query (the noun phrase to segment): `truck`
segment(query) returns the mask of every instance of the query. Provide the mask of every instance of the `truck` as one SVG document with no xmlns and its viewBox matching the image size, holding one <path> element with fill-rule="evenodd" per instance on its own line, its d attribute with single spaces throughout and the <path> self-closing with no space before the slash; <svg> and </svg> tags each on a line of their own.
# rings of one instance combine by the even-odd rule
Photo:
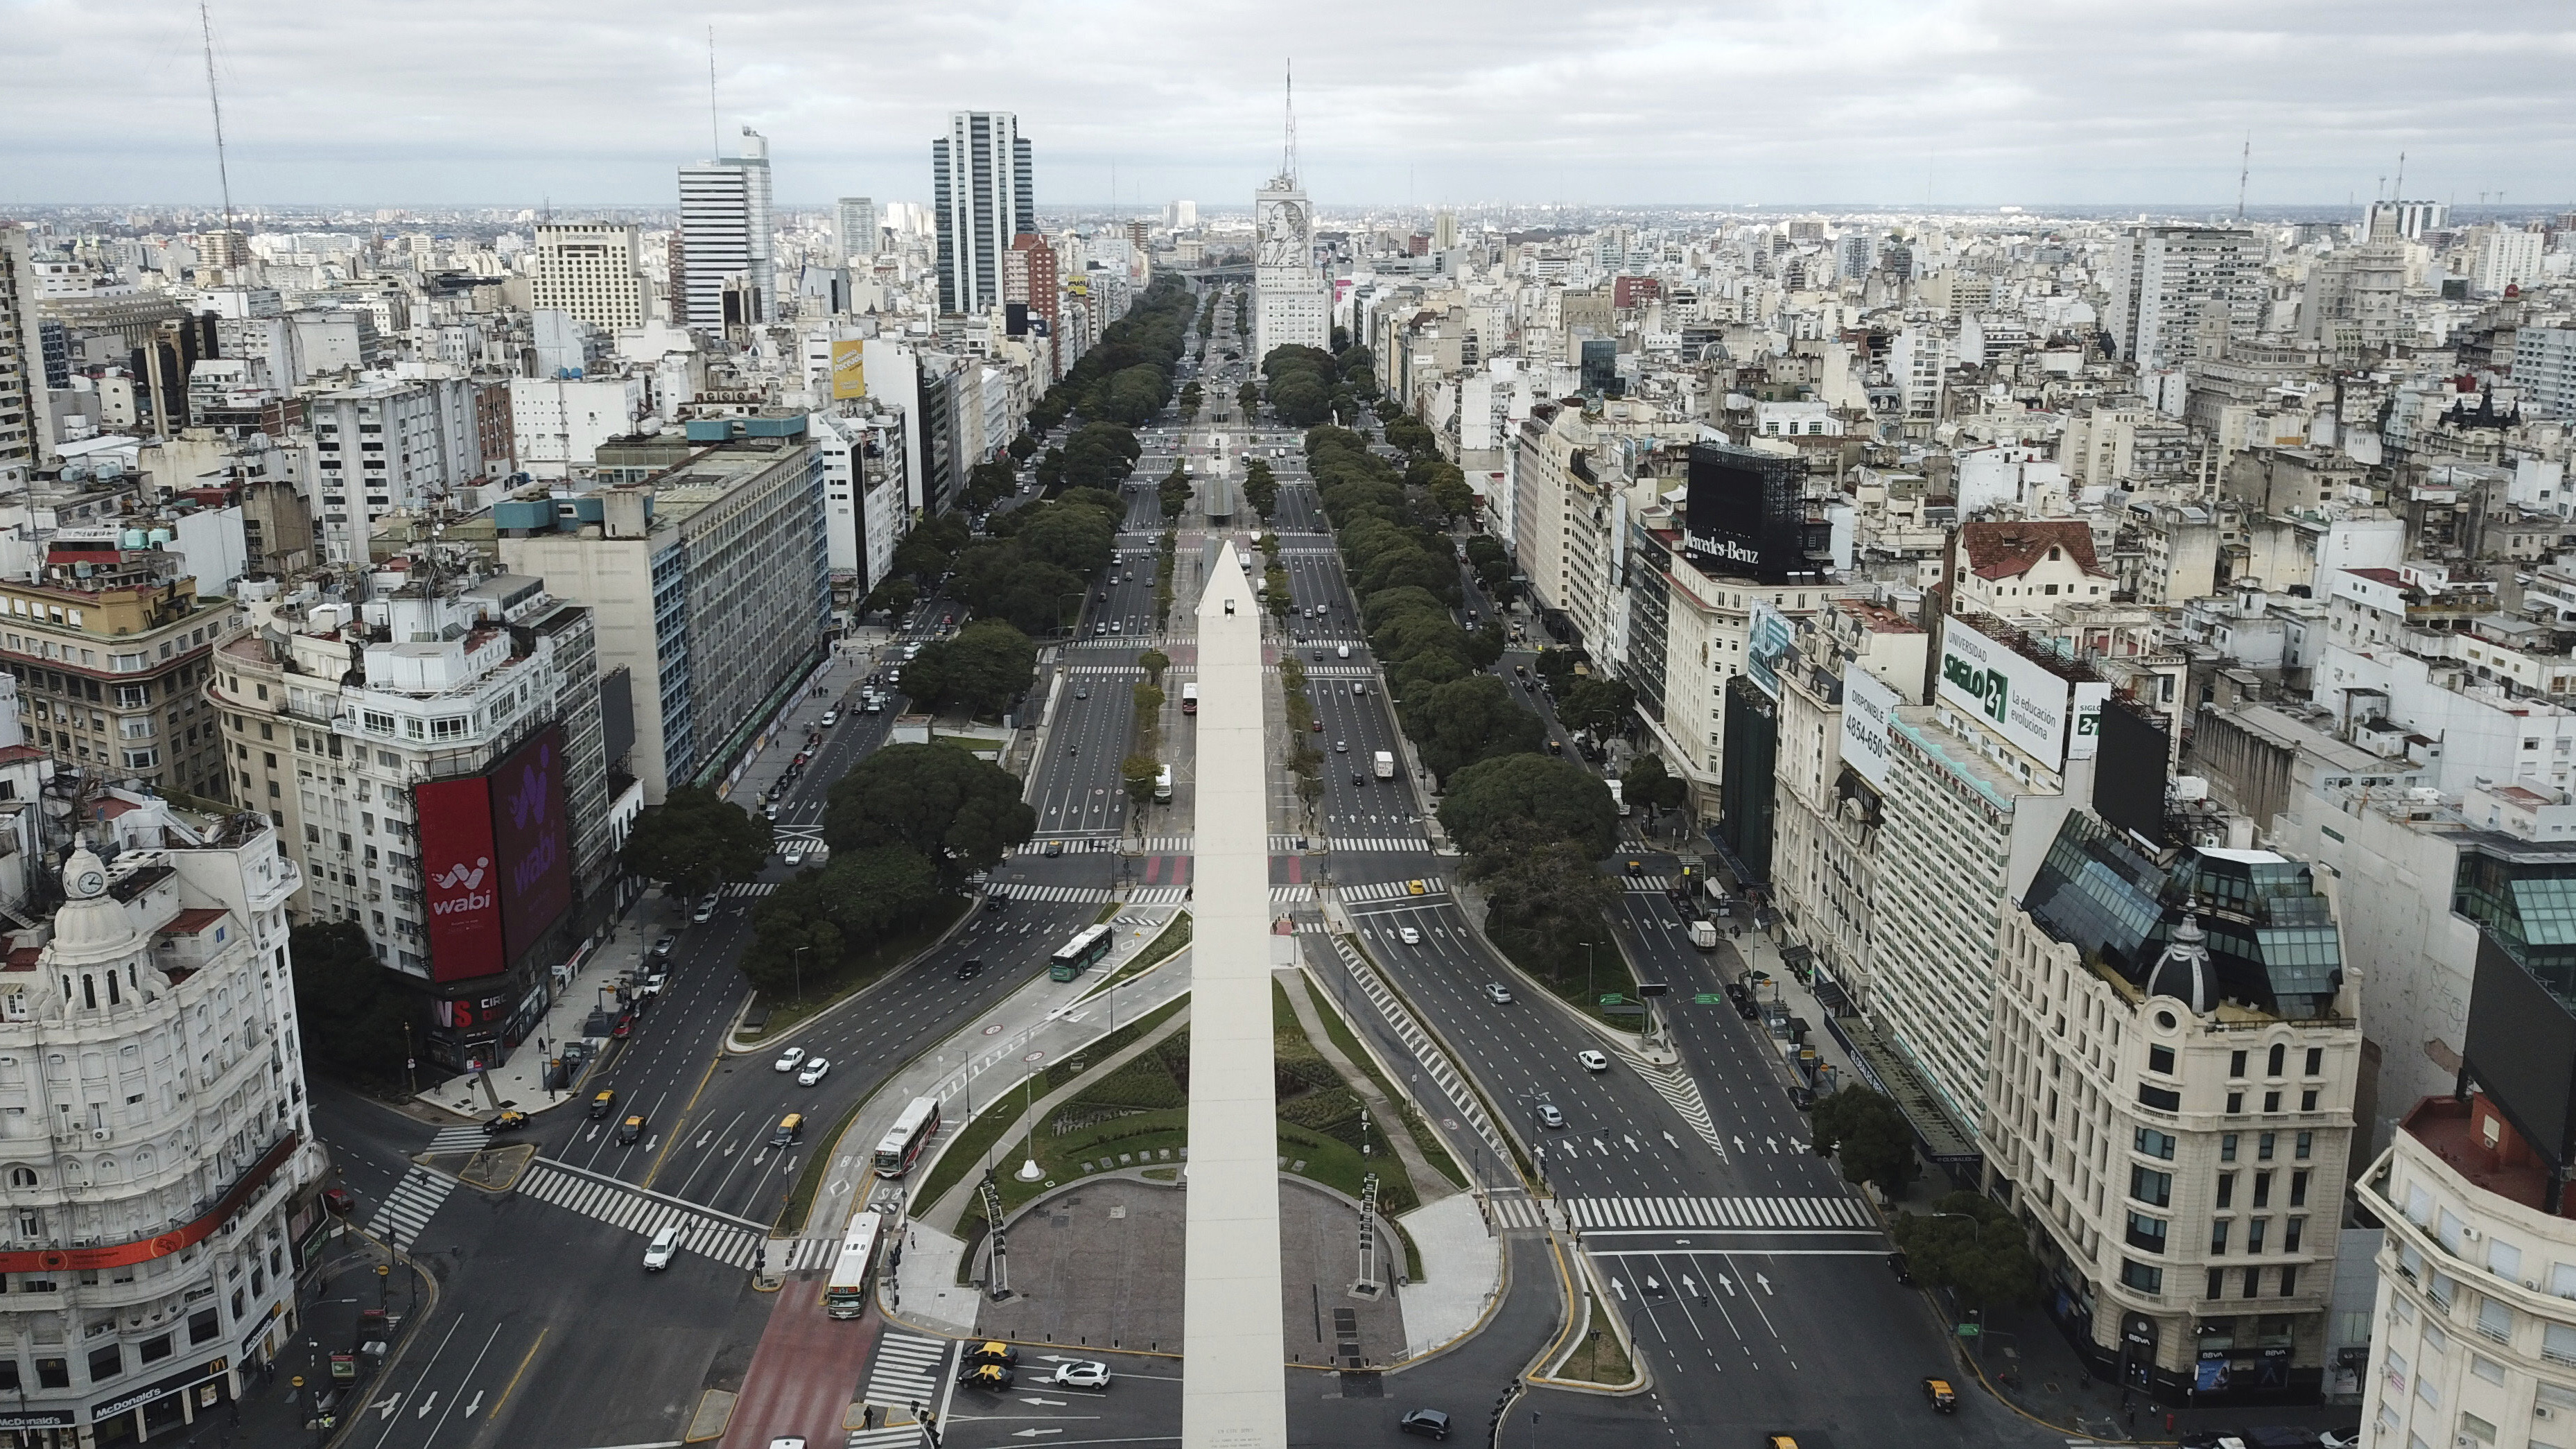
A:
<svg viewBox="0 0 2576 1449">
<path fill-rule="evenodd" d="M 1692 945 L 1703 951 L 1715 950 L 1718 940 L 1717 928 L 1714 920 L 1700 916 L 1689 921 L 1689 932 Z"/>
<path fill-rule="evenodd" d="M 1373 762 L 1375 778 L 1382 780 L 1392 779 L 1394 775 L 1394 758 L 1391 752 L 1382 750 L 1374 753 Z"/>
<path fill-rule="evenodd" d="M 1631 814 L 1631 806 L 1625 801 L 1623 782 L 1616 778 L 1610 778 L 1605 781 L 1618 815 L 1625 817 Z"/>
</svg>

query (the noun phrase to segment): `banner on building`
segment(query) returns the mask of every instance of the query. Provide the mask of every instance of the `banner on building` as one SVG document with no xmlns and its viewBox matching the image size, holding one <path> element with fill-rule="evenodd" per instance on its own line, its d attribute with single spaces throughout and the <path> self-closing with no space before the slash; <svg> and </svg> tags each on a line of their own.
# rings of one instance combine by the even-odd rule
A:
<svg viewBox="0 0 2576 1449">
<path fill-rule="evenodd" d="M 1846 666 L 1844 679 L 1841 748 L 1842 761 L 1884 794 L 1892 751 L 1891 737 L 1894 711 L 1903 698 L 1855 662 Z"/>
<path fill-rule="evenodd" d="M 433 981 L 462 981 L 501 973 L 506 963 L 488 778 L 480 776 L 423 782 L 414 787 Z"/>
<path fill-rule="evenodd" d="M 1954 617 L 1945 618 L 1937 693 L 1943 701 L 1977 716 L 2012 744 L 2052 771 L 2063 767 L 2069 719 L 2070 687 L 2068 682 Z"/>
<path fill-rule="evenodd" d="M 848 400 L 866 397 L 863 339 L 834 340 L 831 344 L 831 395 L 834 400 Z"/>
<path fill-rule="evenodd" d="M 1776 701 L 1780 695 L 1779 671 L 1791 643 L 1791 630 L 1787 619 L 1770 604 L 1757 600 L 1752 603 L 1747 635 L 1745 672 L 1759 688 Z"/>
<path fill-rule="evenodd" d="M 2069 759 L 2091 759 L 2098 753 L 2102 708 L 2112 692 L 2108 682 L 2077 683 L 2073 688 L 2073 718 L 2067 753 Z"/>
<path fill-rule="evenodd" d="M 491 793 L 493 838 L 501 868 L 499 886 L 507 961 L 517 961 L 571 907 L 570 840 L 565 805 L 562 729 L 550 724 L 525 741 L 493 771 Z"/>
</svg>

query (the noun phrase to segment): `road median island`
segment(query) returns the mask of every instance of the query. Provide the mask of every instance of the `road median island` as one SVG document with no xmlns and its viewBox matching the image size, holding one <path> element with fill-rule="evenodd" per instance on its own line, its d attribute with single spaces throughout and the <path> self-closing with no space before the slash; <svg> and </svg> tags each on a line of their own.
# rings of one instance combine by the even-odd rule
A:
<svg viewBox="0 0 2576 1449">
<path fill-rule="evenodd" d="M 1177 912 L 1154 938 L 1127 960 L 1119 965 L 1104 979 L 1088 989 L 1076 1004 L 1090 1001 L 1161 964 L 1175 955 L 1190 943 L 1193 927 L 1190 912 Z M 1113 914 L 1121 908 L 1114 903 L 1107 909 Z"/>
<path fill-rule="evenodd" d="M 871 949 L 845 957 L 839 966 L 816 972 L 809 984 L 813 998 L 802 1003 L 768 1000 L 768 993 L 755 990 L 747 999 L 726 1041 L 726 1051 L 737 1054 L 757 1053 L 791 1029 L 802 1027 L 859 997 L 894 976 L 918 958 L 936 950 L 973 915 L 974 897 L 961 894 L 942 903 L 933 917 Z M 743 1040 L 743 1023 L 755 1013 L 767 1014 L 756 1040 Z"/>
<path fill-rule="evenodd" d="M 1625 1396 L 1641 1393 L 1651 1387 L 1651 1380 L 1633 1347 L 1633 1340 L 1622 1314 L 1606 1295 L 1590 1260 L 1552 1235 L 1548 1243 L 1564 1281 L 1567 1314 L 1561 1336 L 1551 1343 L 1527 1378 L 1529 1383 L 1576 1392 Z"/>
</svg>

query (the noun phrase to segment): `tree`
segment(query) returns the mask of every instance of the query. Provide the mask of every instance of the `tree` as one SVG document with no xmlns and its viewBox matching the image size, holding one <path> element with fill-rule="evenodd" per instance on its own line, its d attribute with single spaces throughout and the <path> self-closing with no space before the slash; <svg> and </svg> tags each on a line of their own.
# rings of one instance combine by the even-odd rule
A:
<svg viewBox="0 0 2576 1449">
<path fill-rule="evenodd" d="M 920 599 L 920 589 L 911 579 L 891 575 L 874 588 L 862 606 L 862 613 L 884 613 L 898 616 L 907 615 Z"/>
<path fill-rule="evenodd" d="M 1151 802 L 1161 765 L 1153 756 L 1139 753 L 1129 755 L 1122 762 L 1120 771 L 1123 785 L 1132 805 L 1142 807 Z"/>
<path fill-rule="evenodd" d="M 1004 620 L 980 619 L 963 626 L 953 637 L 929 643 L 906 668 L 904 681 L 908 694 L 934 708 L 956 705 L 981 716 L 998 713 L 1029 686 L 1035 660 L 1036 648 L 1025 633 Z"/>
<path fill-rule="evenodd" d="M 873 945 L 925 921 L 944 898 L 933 862 L 908 846 L 886 845 L 835 856 L 824 870 L 806 871 L 754 907 L 755 938 L 741 965 L 756 986 L 772 991 L 797 984 L 798 977 L 837 966 L 850 948 Z"/>
<path fill-rule="evenodd" d="M 1579 656 L 1575 651 L 1550 647 L 1541 649 L 1533 664 L 1535 671 L 1558 689 L 1564 688 L 1566 680 L 1571 677 Z"/>
<path fill-rule="evenodd" d="M 386 1084 L 403 1082 L 407 1048 L 404 1028 L 413 1000 L 378 962 L 363 928 L 353 921 L 296 925 L 289 933 L 289 957 L 304 1057 L 329 1075 L 358 1082 Z"/>
<path fill-rule="evenodd" d="M 1289 575 L 1284 567 L 1274 564 L 1267 569 L 1264 578 L 1265 595 L 1267 606 L 1274 616 L 1282 620 L 1286 619 L 1293 605 Z"/>
<path fill-rule="evenodd" d="M 1638 754 L 1622 774 L 1623 797 L 1633 806 L 1658 811 L 1678 808 L 1687 800 L 1688 790 L 1687 782 L 1671 774 L 1659 756 L 1652 754 Z"/>
<path fill-rule="evenodd" d="M 1038 453 L 1040 445 L 1035 433 L 1024 431 L 1015 437 L 1009 446 L 1009 452 L 1016 461 L 1025 462 Z"/>
<path fill-rule="evenodd" d="M 703 895 L 725 880 L 748 880 L 766 864 L 774 839 L 769 822 L 701 786 L 672 787 L 662 804 L 647 808 L 638 818 L 619 856 L 624 867 L 634 874 L 663 882 L 683 898 Z"/>
<path fill-rule="evenodd" d="M 1818 1101 L 1812 1111 L 1811 1122 L 1818 1152 L 1838 1154 L 1842 1173 L 1847 1181 L 1871 1183 L 1891 1200 L 1901 1197 L 1918 1172 L 1912 1132 L 1900 1109 L 1891 1099 L 1866 1087 L 1846 1087 Z"/>
<path fill-rule="evenodd" d="M 1403 711 L 1407 733 L 1415 740 L 1424 766 L 1444 780 L 1465 767 L 1494 757 L 1537 751 L 1546 737 L 1537 717 L 1511 697 L 1509 687 L 1493 675 L 1473 674 L 1434 687 L 1425 695 L 1407 695 Z"/>
<path fill-rule="evenodd" d="M 1066 496 L 1038 508 L 1014 535 L 1024 555 L 1034 562 L 1053 565 L 1075 575 L 1089 577 L 1107 566 L 1114 550 L 1115 522 L 1095 508 L 1073 501 L 1073 490 L 1067 490 Z"/>
<path fill-rule="evenodd" d="M 1576 843 L 1590 861 L 1610 851 L 1616 839 L 1616 812 L 1603 781 L 1568 761 L 1538 754 L 1505 755 L 1463 768 L 1447 780 L 1438 816 L 1463 849 L 1479 853 L 1492 851 L 1512 839 L 1564 839 Z"/>
<path fill-rule="evenodd" d="M 1158 684 L 1163 673 L 1171 664 L 1170 657 L 1158 649 L 1148 649 L 1138 657 L 1138 665 L 1144 672 L 1149 684 Z"/>
<path fill-rule="evenodd" d="M 2044 1284 L 2041 1269 L 2029 1249 L 2026 1231 L 2007 1210 L 1981 1193 L 1962 1191 L 1941 1196 L 1930 1215 L 1900 1214 L 1890 1229 L 1895 1242 L 1907 1255 L 1910 1272 L 1925 1284 L 1953 1289 L 1965 1305 L 1983 1308 L 2025 1307 L 2039 1302 Z"/>
<path fill-rule="evenodd" d="M 1579 677 L 1561 689 L 1557 702 L 1557 715 L 1570 728 L 1590 733 L 1596 740 L 1622 727 L 1634 705 L 1634 690 L 1623 681 L 1595 676 Z"/>
<path fill-rule="evenodd" d="M 1477 496 L 1456 465 L 1442 463 L 1438 474 L 1428 486 L 1429 496 L 1444 518 L 1452 523 L 1474 512 Z"/>
<path fill-rule="evenodd" d="M 834 854 L 889 844 L 907 845 L 935 863 L 942 883 L 953 889 L 966 875 L 998 865 L 1010 848 L 1028 841 L 1035 828 L 1035 810 L 1022 799 L 1020 779 L 962 749 L 938 743 L 887 745 L 870 755 L 832 786 L 824 820 L 824 837 Z"/>
<path fill-rule="evenodd" d="M 1242 488 L 1246 501 L 1266 523 L 1276 509 L 1278 487 L 1275 475 L 1265 462 L 1253 460 L 1247 466 Z"/>
<path fill-rule="evenodd" d="M 1495 944 L 1528 969 L 1544 974 L 1568 988 L 1585 972 L 1588 986 L 1598 986 L 1602 970 L 1609 970 L 1613 981 L 1625 980 L 1624 962 L 1604 915 L 1620 894 L 1617 884 L 1599 871 L 1593 858 L 1575 841 L 1539 839 L 1519 836 L 1470 859 L 1468 874 L 1481 882 L 1489 903 L 1485 925 Z"/>
</svg>

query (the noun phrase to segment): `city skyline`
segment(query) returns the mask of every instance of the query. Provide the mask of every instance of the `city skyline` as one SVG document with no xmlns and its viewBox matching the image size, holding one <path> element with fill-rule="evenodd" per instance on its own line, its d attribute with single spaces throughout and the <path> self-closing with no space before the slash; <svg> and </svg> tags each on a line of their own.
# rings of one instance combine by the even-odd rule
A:
<svg viewBox="0 0 2576 1449">
<path fill-rule="evenodd" d="M 1900 12 L 1864 3 L 1809 18 L 1703 9 L 1566 27 L 1554 11 L 1319 15 L 1322 31 L 1375 37 L 1300 61 L 1301 171 L 1322 205 L 1758 203 L 1785 197 L 1826 205 L 2232 205 L 2250 139 L 2250 203 L 2358 204 L 2396 184 L 2458 205 L 2576 194 L 2565 145 L 2573 104 L 2552 86 L 2548 62 L 2571 42 L 2564 13 L 2529 4 L 2482 12 L 2487 28 L 2426 38 L 2416 9 L 2340 7 L 2330 35 L 2287 6 L 2232 7 L 2222 19 L 2013 7 Z M 1034 9 L 967 26 L 890 16 L 860 60 L 803 39 L 830 18 L 800 5 L 716 25 L 713 116 L 703 15 L 645 8 L 631 28 L 593 28 L 555 4 L 447 12 L 466 21 L 365 35 L 294 5 L 212 13 L 236 205 L 647 204 L 668 193 L 672 166 L 710 154 L 711 131 L 754 126 L 774 138 L 781 206 L 827 205 L 836 195 L 927 196 L 923 144 L 957 108 L 1012 110 L 1049 145 L 1036 202 L 1046 208 L 1242 195 L 1278 168 L 1280 72 L 1291 43 L 1245 45 L 1227 16 L 1074 18 Z M 6 205 L 213 201 L 219 192 L 196 17 L 181 10 L 76 17 L 68 7 L 16 2 L 12 26 L 30 63 L 0 113 L 24 144 Z M 2421 99 L 2467 93 L 2489 101 L 2475 131 Z"/>
</svg>

